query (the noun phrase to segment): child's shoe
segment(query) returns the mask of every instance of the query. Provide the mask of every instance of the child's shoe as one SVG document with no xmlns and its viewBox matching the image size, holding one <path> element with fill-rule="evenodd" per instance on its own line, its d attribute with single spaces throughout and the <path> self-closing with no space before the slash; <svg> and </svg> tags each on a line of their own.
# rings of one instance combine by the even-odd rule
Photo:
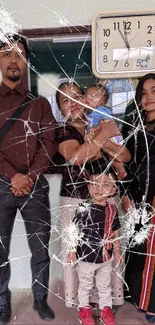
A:
<svg viewBox="0 0 155 325">
<path fill-rule="evenodd" d="M 93 317 L 93 311 L 88 307 L 82 307 L 84 308 L 80 308 L 80 310 L 78 314 L 79 314 L 79 319 L 82 325 L 95 325 L 95 323 Z"/>
<path fill-rule="evenodd" d="M 99 317 L 101 321 L 102 320 L 103 321 L 105 325 L 116 325 L 115 318 L 113 313 L 111 309 L 109 308 L 111 307 L 104 307 L 103 310 L 102 309 L 99 313 Z"/>
</svg>

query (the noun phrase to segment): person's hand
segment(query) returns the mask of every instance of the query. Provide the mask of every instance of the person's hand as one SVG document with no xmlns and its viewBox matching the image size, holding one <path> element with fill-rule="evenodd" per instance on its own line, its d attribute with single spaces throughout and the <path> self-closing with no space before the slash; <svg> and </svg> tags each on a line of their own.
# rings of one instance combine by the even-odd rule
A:
<svg viewBox="0 0 155 325">
<path fill-rule="evenodd" d="M 119 136 L 121 134 L 119 129 L 117 125 L 114 120 L 101 120 L 99 125 L 100 129 L 100 132 L 102 132 L 104 136 L 108 139 L 113 137 L 115 136 Z"/>
<path fill-rule="evenodd" d="M 14 195 L 17 196 L 21 196 L 29 194 L 33 186 L 34 182 L 30 177 L 26 175 L 21 173 L 17 173 L 11 180 L 11 189 Z"/>
<path fill-rule="evenodd" d="M 76 261 L 77 260 L 76 253 L 77 252 L 70 252 L 69 254 L 68 252 L 67 259 L 67 263 L 71 263 L 70 264 Z"/>
<path fill-rule="evenodd" d="M 100 125 L 99 125 L 95 127 L 91 127 L 87 132 L 85 136 L 85 142 L 90 143 L 91 143 L 91 142 L 93 139 L 100 131 L 101 130 Z"/>
<path fill-rule="evenodd" d="M 130 209 L 134 208 L 133 207 L 133 201 L 129 199 L 129 198 L 127 195 L 123 197 L 122 200 L 122 208 L 126 214 Z"/>
<path fill-rule="evenodd" d="M 124 260 L 122 256 L 119 252 L 116 252 L 114 253 L 115 259 L 121 266 L 124 262 Z"/>
<path fill-rule="evenodd" d="M 14 188 L 12 186 L 11 190 L 13 194 L 17 197 L 17 196 L 20 197 L 27 195 L 31 192 L 31 191 L 32 190 L 28 191 L 24 189 L 23 189 L 19 191 L 18 191 Z"/>
<path fill-rule="evenodd" d="M 22 191 L 18 191 L 14 188 L 12 187 L 11 189 L 12 193 L 16 196 L 21 197 L 25 195 Z"/>
</svg>

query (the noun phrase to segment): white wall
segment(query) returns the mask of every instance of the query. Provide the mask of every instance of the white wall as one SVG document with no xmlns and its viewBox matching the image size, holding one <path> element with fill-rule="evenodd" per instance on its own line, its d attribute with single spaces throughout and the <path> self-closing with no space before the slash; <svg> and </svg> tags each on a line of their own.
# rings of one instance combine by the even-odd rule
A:
<svg viewBox="0 0 155 325">
<path fill-rule="evenodd" d="M 155 9 L 155 0 L 147 0 L 108 0 L 32 0 L 5 0 L 6 9 L 14 13 L 14 16 L 16 20 L 21 26 L 24 29 L 41 28 L 50 28 L 64 26 L 91 24 L 92 17 L 97 13 L 105 12 L 103 11 L 107 10 L 126 10 L 133 9 L 137 10 L 144 9 Z"/>
</svg>

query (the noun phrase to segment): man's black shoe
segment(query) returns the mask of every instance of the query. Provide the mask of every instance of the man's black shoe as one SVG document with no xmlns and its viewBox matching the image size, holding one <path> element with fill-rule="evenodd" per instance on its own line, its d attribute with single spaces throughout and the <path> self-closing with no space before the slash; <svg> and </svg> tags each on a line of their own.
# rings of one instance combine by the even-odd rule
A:
<svg viewBox="0 0 155 325">
<path fill-rule="evenodd" d="M 0 305 L 0 325 L 3 325 L 9 322 L 11 318 L 12 314 L 11 307 L 11 303 L 9 302 L 3 305 Z"/>
<path fill-rule="evenodd" d="M 55 317 L 54 313 L 50 307 L 48 305 L 46 300 L 41 301 L 39 300 L 35 300 L 33 305 L 33 309 L 38 312 L 39 315 L 41 319 L 46 320 L 53 320 Z"/>
</svg>

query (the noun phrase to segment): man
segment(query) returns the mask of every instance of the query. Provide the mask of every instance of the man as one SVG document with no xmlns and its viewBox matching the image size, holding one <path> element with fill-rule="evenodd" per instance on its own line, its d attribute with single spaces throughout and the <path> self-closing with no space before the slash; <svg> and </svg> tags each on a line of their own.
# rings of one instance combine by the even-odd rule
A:
<svg viewBox="0 0 155 325">
<path fill-rule="evenodd" d="M 2 82 L 0 86 L 0 135 L 1 133 L 1 128 L 12 115 L 21 105 L 24 99 L 28 97 L 28 101 L 24 110 L 21 115 L 6 135 L 0 142 L 0 244 L 0 324 L 5 324 L 11 319 L 11 293 L 8 287 L 10 276 L 10 266 L 8 258 L 10 247 L 11 236 L 17 210 L 19 209 L 25 224 L 29 247 L 32 255 L 31 259 L 32 279 L 32 288 L 34 299 L 33 307 L 39 314 L 40 318 L 49 320 L 54 318 L 54 314 L 47 302 L 49 275 L 49 269 L 50 259 L 48 253 L 48 248 L 50 236 L 50 210 L 48 193 L 49 189 L 48 183 L 43 174 L 50 165 L 50 161 L 56 152 L 57 147 L 54 141 L 56 123 L 52 114 L 50 105 L 46 99 L 42 97 L 32 99 L 32 95 L 30 95 L 28 90 L 24 88 L 22 82 L 26 69 L 26 64 L 29 54 L 28 47 L 25 38 L 16 35 L 10 37 L 7 36 L 9 41 L 0 44 L 0 67 L 2 75 Z"/>
</svg>

